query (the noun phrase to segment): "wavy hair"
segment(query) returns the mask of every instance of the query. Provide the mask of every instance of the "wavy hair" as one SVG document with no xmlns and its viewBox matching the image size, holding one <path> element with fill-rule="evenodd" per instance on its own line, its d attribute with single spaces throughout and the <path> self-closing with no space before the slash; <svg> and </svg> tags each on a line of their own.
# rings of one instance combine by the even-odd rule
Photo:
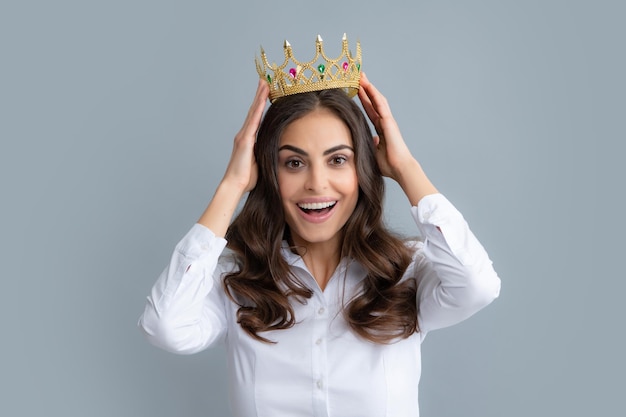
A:
<svg viewBox="0 0 626 417">
<path fill-rule="evenodd" d="M 297 322 L 289 299 L 305 302 L 314 293 L 294 275 L 281 254 L 282 241 L 289 238 L 289 228 L 285 221 L 277 178 L 278 147 L 282 133 L 289 124 L 318 108 L 329 109 L 343 121 L 351 131 L 359 189 L 358 200 L 354 211 L 343 228 L 341 255 L 359 262 L 367 272 L 360 291 L 344 307 L 344 316 L 351 328 L 360 336 L 375 343 L 389 343 L 399 338 L 405 338 L 418 331 L 415 284 L 413 280 L 400 281 L 412 258 L 412 252 L 402 240 L 392 234 L 383 224 L 384 181 L 377 164 L 371 131 L 361 109 L 341 90 L 325 90 L 280 98 L 269 107 L 260 125 L 255 146 L 255 155 L 259 172 L 256 186 L 249 194 L 242 209 L 228 229 L 226 236 L 228 246 L 234 253 L 239 269 L 225 276 L 224 285 L 227 294 L 238 306 L 237 321 L 248 334 L 260 341 L 272 342 L 259 334 L 266 331 L 290 328 Z"/>
</svg>

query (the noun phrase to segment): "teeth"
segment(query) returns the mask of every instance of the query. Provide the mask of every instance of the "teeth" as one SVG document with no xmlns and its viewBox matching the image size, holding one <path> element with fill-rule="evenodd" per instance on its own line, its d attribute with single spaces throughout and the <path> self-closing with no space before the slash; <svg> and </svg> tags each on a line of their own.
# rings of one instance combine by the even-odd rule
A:
<svg viewBox="0 0 626 417">
<path fill-rule="evenodd" d="M 310 203 L 306 203 L 298 204 L 299 207 L 306 210 L 318 210 L 334 206 L 336 204 L 336 200 L 331 202 L 326 202 Z"/>
</svg>

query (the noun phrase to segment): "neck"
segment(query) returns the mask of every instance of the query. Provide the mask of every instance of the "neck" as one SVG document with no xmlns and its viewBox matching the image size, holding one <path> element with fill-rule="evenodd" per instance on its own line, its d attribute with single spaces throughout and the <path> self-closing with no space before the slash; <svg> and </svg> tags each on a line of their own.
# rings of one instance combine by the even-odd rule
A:
<svg viewBox="0 0 626 417">
<path fill-rule="evenodd" d="M 336 269 L 341 259 L 341 239 L 338 235 L 337 237 L 329 241 L 317 243 L 303 242 L 294 241 L 297 251 L 301 256 L 307 267 L 322 290 L 323 291 Z"/>
</svg>

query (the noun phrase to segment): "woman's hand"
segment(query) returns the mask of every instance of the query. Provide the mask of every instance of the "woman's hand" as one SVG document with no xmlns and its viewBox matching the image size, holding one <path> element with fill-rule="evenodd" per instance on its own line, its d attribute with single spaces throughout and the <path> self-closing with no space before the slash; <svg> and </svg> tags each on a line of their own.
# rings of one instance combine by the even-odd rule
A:
<svg viewBox="0 0 626 417">
<path fill-rule="evenodd" d="M 383 175 L 393 179 L 400 185 L 409 199 L 412 205 L 416 205 L 423 196 L 437 192 L 436 188 L 429 181 L 418 162 L 412 155 L 402 136 L 399 128 L 392 115 L 390 107 L 386 99 L 368 79 L 365 73 L 361 73 L 360 82 L 360 88 L 358 94 L 360 100 L 366 113 L 373 124 L 377 134 L 373 139 L 377 150 L 376 155 L 378 165 Z"/>
<path fill-rule="evenodd" d="M 266 81 L 260 79 L 258 85 L 255 97 L 242 127 L 235 137 L 231 157 L 222 181 L 242 192 L 242 194 L 251 190 L 255 187 L 258 175 L 258 171 L 254 155 L 254 146 L 256 139 L 256 135 L 269 93 L 269 87 Z"/>
<path fill-rule="evenodd" d="M 258 129 L 269 93 L 269 85 L 263 80 L 259 80 L 255 97 L 240 131 L 236 134 L 230 160 L 223 178 L 218 187 L 211 201 L 200 218 L 198 222 L 213 231 L 216 236 L 224 236 L 240 200 L 244 194 L 255 187 L 258 175 L 258 170 L 254 155 L 254 148 Z"/>
<path fill-rule="evenodd" d="M 379 167 L 383 175 L 398 181 L 401 170 L 412 162 L 414 159 L 410 151 L 404 141 L 398 126 L 392 115 L 389 105 L 386 99 L 368 79 L 362 72 L 360 80 L 359 98 L 367 115 L 373 124 L 377 134 L 374 139 L 377 150 L 376 156 Z"/>
</svg>

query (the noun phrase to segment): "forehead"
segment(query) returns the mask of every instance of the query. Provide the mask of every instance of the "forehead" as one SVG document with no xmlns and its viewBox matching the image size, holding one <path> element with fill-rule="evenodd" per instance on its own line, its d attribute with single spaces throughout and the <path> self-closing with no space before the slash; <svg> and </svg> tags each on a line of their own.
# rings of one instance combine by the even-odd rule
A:
<svg viewBox="0 0 626 417">
<path fill-rule="evenodd" d="M 303 149 L 311 148 L 335 146 L 339 144 L 346 144 L 352 146 L 352 139 L 350 130 L 344 121 L 331 111 L 324 108 L 318 108 L 295 120 L 285 127 L 280 137 L 279 146 L 287 144 L 297 146 Z"/>
</svg>

